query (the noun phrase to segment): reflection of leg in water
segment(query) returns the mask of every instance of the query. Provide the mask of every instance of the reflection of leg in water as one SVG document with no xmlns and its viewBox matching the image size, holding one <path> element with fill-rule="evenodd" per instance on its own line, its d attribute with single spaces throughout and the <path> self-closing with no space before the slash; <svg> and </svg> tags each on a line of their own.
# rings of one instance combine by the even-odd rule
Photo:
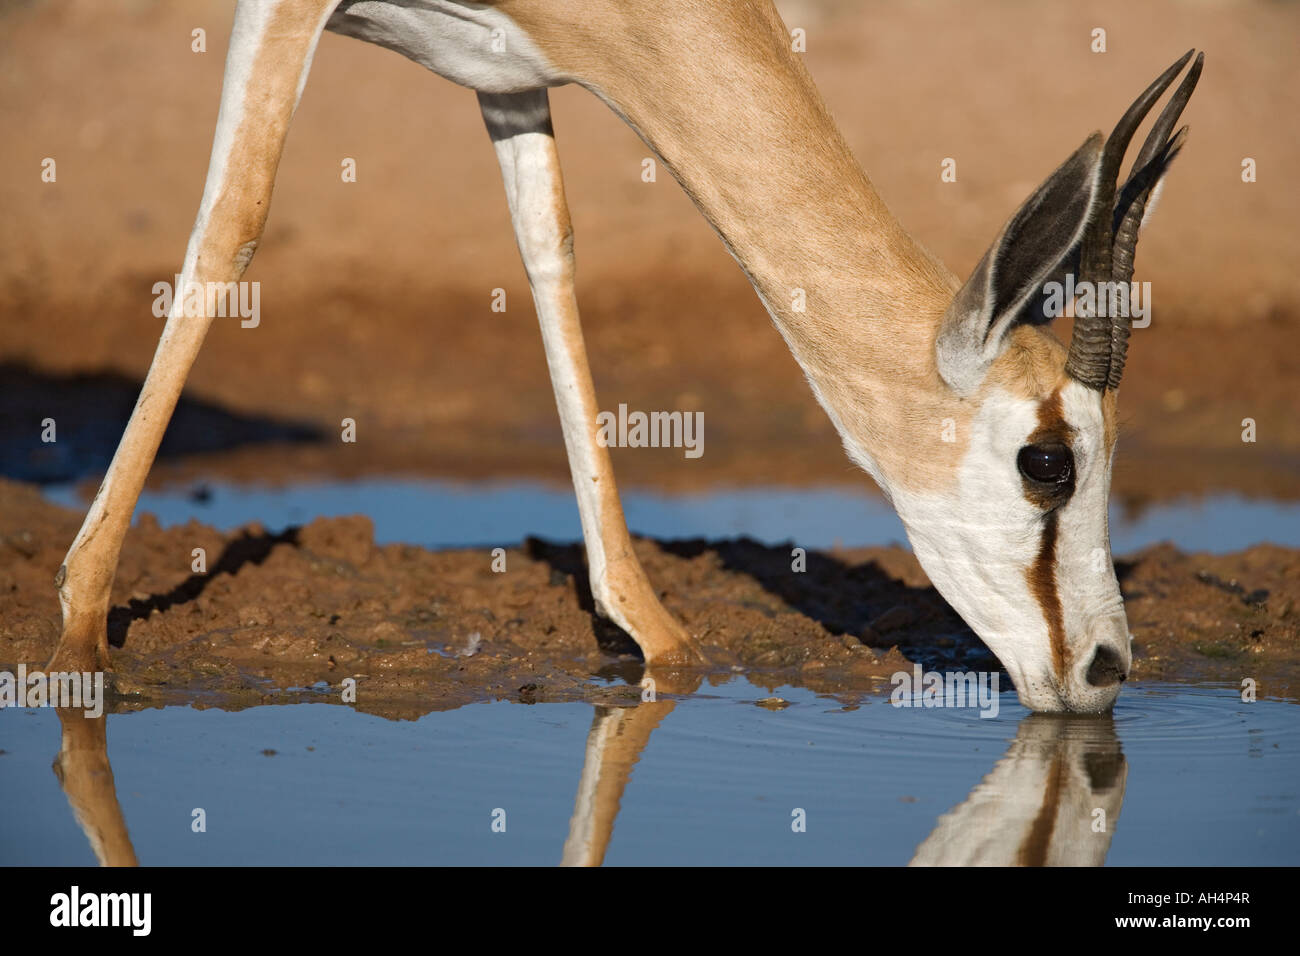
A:
<svg viewBox="0 0 1300 956">
<path fill-rule="evenodd" d="M 654 730 L 675 705 L 673 700 L 645 701 L 634 707 L 597 706 L 587 741 L 584 763 L 561 864 L 565 866 L 599 866 L 604 859 L 624 790 L 632 771 Z M 685 694 L 693 692 L 701 681 L 697 675 L 652 670 L 646 673 L 655 679 L 657 693 Z"/>
<path fill-rule="evenodd" d="M 110 866 L 137 866 L 137 861 L 116 795 L 113 775 L 106 752 L 106 717 L 89 718 L 79 709 L 59 708 L 58 713 L 62 728 L 61 749 L 53 764 L 53 769 L 67 797 L 77 823 L 81 827 L 101 865 Z"/>
<path fill-rule="evenodd" d="M 1104 862 L 1123 801 L 1127 768 L 1111 717 L 1072 718 L 1053 715 L 1032 715 L 1022 720 L 1009 750 L 960 805 L 942 816 L 930 836 L 918 847 L 910 865 L 1047 865 L 1098 866 Z"/>
</svg>

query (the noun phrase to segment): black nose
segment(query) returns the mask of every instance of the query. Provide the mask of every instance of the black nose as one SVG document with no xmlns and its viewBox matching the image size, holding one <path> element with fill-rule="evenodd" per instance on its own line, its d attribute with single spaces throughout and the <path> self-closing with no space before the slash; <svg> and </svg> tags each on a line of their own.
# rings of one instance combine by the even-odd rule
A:
<svg viewBox="0 0 1300 956">
<path fill-rule="evenodd" d="M 1098 687 L 1107 687 L 1124 681 L 1127 676 L 1118 653 L 1110 647 L 1103 645 L 1098 648 L 1086 674 L 1086 680 L 1090 685 Z"/>
</svg>

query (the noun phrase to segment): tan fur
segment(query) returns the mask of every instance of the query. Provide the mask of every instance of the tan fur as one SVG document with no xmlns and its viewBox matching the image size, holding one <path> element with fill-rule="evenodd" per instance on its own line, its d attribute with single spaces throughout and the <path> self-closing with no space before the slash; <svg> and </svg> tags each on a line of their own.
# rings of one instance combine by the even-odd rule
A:
<svg viewBox="0 0 1300 956">
<path fill-rule="evenodd" d="M 498 6 L 518 23 L 562 73 L 606 99 L 663 158 L 753 281 L 828 413 L 892 482 L 918 492 L 944 488 L 956 479 L 980 396 L 960 400 L 943 384 L 935 364 L 935 341 L 942 316 L 961 283 L 897 223 L 852 155 L 799 57 L 790 51 L 789 32 L 769 3 L 737 1 L 701 4 L 678 0 L 502 0 Z M 1005 387 L 1027 397 L 1042 398 L 1064 378 L 1065 351 L 1048 332 L 1020 327 L 1011 333 L 1013 346 L 996 362 L 986 387 Z M 794 288 L 806 290 L 806 312 L 797 313 L 790 307 Z M 950 419 L 957 441 L 941 440 Z"/>
<path fill-rule="evenodd" d="M 1108 459 L 1112 455 L 1117 442 L 1118 434 L 1118 411 L 1117 407 L 1118 397 L 1117 390 L 1107 390 L 1102 396 L 1102 409 L 1104 428 L 1103 437 L 1105 451 Z"/>
<path fill-rule="evenodd" d="M 1000 388 L 1018 397 L 1034 401 L 1045 401 L 1064 385 L 1067 379 L 1064 369 L 1067 350 L 1051 333 L 1039 327 L 1022 325 L 1014 328 L 1009 332 L 1007 346 L 991 366 L 985 386 Z"/>
<path fill-rule="evenodd" d="M 105 623 L 118 557 L 135 505 L 189 371 L 211 324 L 211 316 L 169 318 L 140 396 L 96 501 L 57 578 L 64 611 L 64 631 L 50 669 L 95 670 L 108 667 L 108 653 Z M 199 241 L 195 281 L 238 281 L 266 220 L 274 177 L 296 101 L 296 91 L 306 59 L 313 50 L 326 10 L 333 7 L 333 0 L 294 0 L 277 7 L 260 49 L 222 191 Z"/>
</svg>

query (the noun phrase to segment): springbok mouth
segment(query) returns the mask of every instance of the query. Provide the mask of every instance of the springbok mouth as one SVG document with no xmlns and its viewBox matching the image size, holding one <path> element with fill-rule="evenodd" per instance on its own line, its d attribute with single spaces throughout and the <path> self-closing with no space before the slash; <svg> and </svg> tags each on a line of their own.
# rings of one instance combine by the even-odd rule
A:
<svg viewBox="0 0 1300 956">
<path fill-rule="evenodd" d="M 1074 695 L 1067 695 L 1062 698 L 1068 712 L 1079 714 L 1103 714 L 1112 711 L 1118 699 L 1121 684 L 1117 682 L 1104 688 L 1090 688 L 1081 695 L 1076 691 Z"/>
<path fill-rule="evenodd" d="M 1037 713 L 1072 714 L 1080 715 L 1109 713 L 1117 701 L 1122 683 L 1122 678 L 1102 687 L 1081 683 L 1074 683 L 1062 686 L 1052 678 L 1022 685 L 1016 682 L 1017 694 L 1022 705 Z"/>
<path fill-rule="evenodd" d="M 1054 714 L 1064 716 L 1103 716 L 1112 712 L 1119 695 L 1115 694 L 1109 698 L 1108 702 L 1083 703 L 1062 698 L 1052 702 L 1053 706 L 1035 705 L 1021 699 L 1022 704 L 1035 713 L 1042 714 Z"/>
</svg>

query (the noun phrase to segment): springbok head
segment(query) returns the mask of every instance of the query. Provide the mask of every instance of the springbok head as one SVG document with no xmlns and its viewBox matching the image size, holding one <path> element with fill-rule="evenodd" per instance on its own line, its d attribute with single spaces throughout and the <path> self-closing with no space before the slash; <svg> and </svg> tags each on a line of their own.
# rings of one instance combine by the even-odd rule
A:
<svg viewBox="0 0 1300 956">
<path fill-rule="evenodd" d="M 1107 141 L 1096 132 L 1036 190 L 1011 219 L 941 317 L 936 329 L 934 358 L 944 409 L 955 409 L 965 431 L 953 478 L 938 491 L 912 492 L 900 481 L 889 490 L 920 560 L 936 587 L 1002 661 L 1026 706 L 1039 711 L 1104 711 L 1113 706 L 1131 665 L 1130 634 L 1110 554 L 1107 505 L 1116 427 L 1116 399 L 1132 324 L 1129 290 L 1139 226 L 1187 132 L 1172 132 L 1201 72 L 1201 55 L 1154 124 L 1122 189 L 1116 186 L 1122 160 L 1137 127 L 1193 55 L 1190 51 L 1155 81 L 1124 114 Z M 1076 294 L 1074 335 L 1067 349 L 1042 328 Z"/>
</svg>

